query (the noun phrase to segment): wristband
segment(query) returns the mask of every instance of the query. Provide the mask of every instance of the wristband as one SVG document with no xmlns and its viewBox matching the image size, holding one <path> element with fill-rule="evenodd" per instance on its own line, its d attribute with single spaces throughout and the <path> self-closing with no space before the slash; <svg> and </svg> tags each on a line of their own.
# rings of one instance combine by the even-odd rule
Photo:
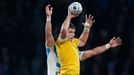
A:
<svg viewBox="0 0 134 75">
<path fill-rule="evenodd" d="M 110 48 L 110 44 L 106 44 L 105 47 L 107 49 L 109 49 Z"/>
<path fill-rule="evenodd" d="M 86 22 L 84 25 L 84 30 L 85 32 L 89 32 L 91 27 L 91 25 L 90 24 Z"/>
<path fill-rule="evenodd" d="M 47 17 L 46 21 L 49 22 L 47 21 L 51 21 L 51 16 L 47 16 Z"/>
<path fill-rule="evenodd" d="M 87 32 L 91 31 L 90 30 L 90 28 L 86 27 L 84 27 L 84 31 Z"/>
</svg>

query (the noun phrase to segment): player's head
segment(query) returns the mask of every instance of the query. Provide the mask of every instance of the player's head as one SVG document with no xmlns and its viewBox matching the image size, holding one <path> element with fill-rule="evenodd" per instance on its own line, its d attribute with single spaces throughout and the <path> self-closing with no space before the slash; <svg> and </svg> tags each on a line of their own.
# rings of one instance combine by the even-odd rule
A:
<svg viewBox="0 0 134 75">
<path fill-rule="evenodd" d="M 68 36 L 67 35 L 68 39 L 68 40 L 72 41 L 73 37 L 74 39 L 76 29 L 74 25 L 71 23 L 70 23 L 67 34 Z"/>
</svg>

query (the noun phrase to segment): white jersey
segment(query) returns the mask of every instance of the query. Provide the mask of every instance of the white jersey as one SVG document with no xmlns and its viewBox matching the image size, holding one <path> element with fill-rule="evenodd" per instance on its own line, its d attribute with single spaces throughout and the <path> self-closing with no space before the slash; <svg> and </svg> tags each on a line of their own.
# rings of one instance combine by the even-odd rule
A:
<svg viewBox="0 0 134 75">
<path fill-rule="evenodd" d="M 47 61 L 47 75 L 58 75 L 59 68 L 60 66 L 57 55 L 56 56 L 56 51 L 54 46 L 50 48 L 48 47 L 46 47 Z"/>
<path fill-rule="evenodd" d="M 55 46 L 54 46 L 50 48 L 48 47 L 46 47 L 47 61 L 47 75 L 58 75 L 59 70 L 60 66 L 60 63 L 59 63 L 57 54 Z M 83 51 L 79 51 L 79 58 L 80 60 L 83 54 Z"/>
</svg>

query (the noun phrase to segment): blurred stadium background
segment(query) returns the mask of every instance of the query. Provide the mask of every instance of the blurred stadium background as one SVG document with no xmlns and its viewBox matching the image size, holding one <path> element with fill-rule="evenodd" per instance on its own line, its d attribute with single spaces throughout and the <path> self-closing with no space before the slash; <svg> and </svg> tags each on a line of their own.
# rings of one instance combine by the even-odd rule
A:
<svg viewBox="0 0 134 75">
<path fill-rule="evenodd" d="M 34 0 L 0 0 L 0 75 L 47 75 L 47 71 L 46 58 L 44 42 L 44 31 L 45 17 L 44 8 L 47 4 L 51 3 L 54 8 L 54 11 L 52 20 L 53 28 L 53 34 L 55 35 L 59 32 L 60 28 L 60 27 L 66 16 L 67 12 L 67 7 L 71 2 L 75 1 L 79 1 L 83 6 L 83 10 L 82 14 L 78 17 L 72 20 L 72 24 L 73 22 L 77 28 L 76 37 L 80 35 L 82 31 L 83 27 L 81 23 L 84 22 L 84 18 L 85 14 L 90 14 L 94 15 L 96 21 L 93 26 L 90 33 L 89 39 L 85 47 L 79 49 L 81 50 L 90 49 L 100 45 L 102 45 L 108 42 L 112 37 L 117 36 L 121 37 L 123 41 L 123 44 L 119 47 L 113 48 L 102 54 L 91 58 L 83 62 L 81 62 L 81 75 L 134 75 L 134 0 L 38 0 L 40 1 Z"/>
</svg>

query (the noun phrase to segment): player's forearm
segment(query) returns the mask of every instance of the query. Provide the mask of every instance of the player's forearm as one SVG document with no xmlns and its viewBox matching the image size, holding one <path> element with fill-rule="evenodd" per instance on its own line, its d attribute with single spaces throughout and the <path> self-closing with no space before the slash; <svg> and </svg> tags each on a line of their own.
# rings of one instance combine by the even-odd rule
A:
<svg viewBox="0 0 134 75">
<path fill-rule="evenodd" d="M 51 16 L 47 16 L 46 20 L 45 31 L 46 38 L 51 38 L 52 36 L 52 29 L 51 20 Z"/>
<path fill-rule="evenodd" d="M 91 50 L 95 51 L 94 52 L 94 54 L 92 56 L 100 54 L 104 52 L 110 48 L 110 44 L 108 44 L 110 43 L 106 44 L 102 46 L 97 47 Z"/>
<path fill-rule="evenodd" d="M 45 33 L 46 35 L 50 35 L 52 32 L 51 20 L 51 16 L 47 16 L 46 21 L 45 29 Z"/>
<path fill-rule="evenodd" d="M 46 21 L 45 30 L 46 42 L 46 46 L 49 47 L 53 46 L 54 42 L 54 40 L 52 34 L 52 29 L 51 20 L 51 16 L 47 16 Z"/>
<path fill-rule="evenodd" d="M 79 40 L 79 42 L 80 40 L 82 44 L 80 45 L 84 46 L 86 44 L 89 34 L 89 32 L 83 31 L 83 32 L 80 37 Z"/>
<path fill-rule="evenodd" d="M 107 49 L 105 45 L 102 46 L 100 46 L 93 49 L 94 53 L 92 56 L 100 54 L 106 51 L 108 48 Z"/>
<path fill-rule="evenodd" d="M 63 23 L 61 28 L 60 37 L 63 39 L 65 39 L 67 35 L 67 31 L 69 27 L 71 19 L 71 17 L 67 16 L 67 17 Z"/>
<path fill-rule="evenodd" d="M 85 23 L 83 32 L 80 37 L 79 40 L 78 46 L 81 47 L 85 45 L 89 36 L 90 28 L 91 28 L 91 24 Z"/>
<path fill-rule="evenodd" d="M 101 46 L 95 48 L 91 50 L 88 50 L 84 51 L 82 58 L 82 61 L 87 59 L 93 56 L 98 55 L 104 52 L 110 48 L 110 45 L 108 44 Z"/>
</svg>

